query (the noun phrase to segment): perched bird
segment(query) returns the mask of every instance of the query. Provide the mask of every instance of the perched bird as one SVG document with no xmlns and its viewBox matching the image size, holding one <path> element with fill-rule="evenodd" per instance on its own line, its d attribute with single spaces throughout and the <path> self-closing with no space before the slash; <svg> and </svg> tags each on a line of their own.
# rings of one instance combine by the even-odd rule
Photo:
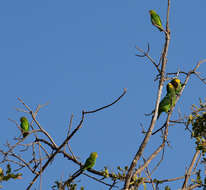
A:
<svg viewBox="0 0 206 190">
<path fill-rule="evenodd" d="M 176 96 L 175 87 L 170 83 L 168 83 L 167 86 L 167 92 L 166 96 L 162 99 L 159 105 L 158 114 L 157 120 L 158 119 L 161 113 L 164 112 L 168 113 L 172 106 L 174 106 L 176 100 Z"/>
<path fill-rule="evenodd" d="M 157 27 L 160 31 L 163 31 L 162 23 L 160 18 L 158 14 L 153 10 L 149 10 L 150 15 L 152 24 Z"/>
<path fill-rule="evenodd" d="M 162 99 L 159 105 L 158 114 L 157 120 L 158 119 L 161 113 L 164 112 L 168 113 L 170 111 L 171 107 L 173 107 L 175 103 L 176 99 L 176 94 L 175 87 L 171 84 L 173 83 L 168 83 L 167 86 L 167 92 L 166 96 Z M 163 125 L 162 127 L 158 129 L 154 132 L 151 134 L 153 135 L 155 134 L 164 128 L 167 125 Z"/>
<path fill-rule="evenodd" d="M 86 170 L 90 169 L 95 165 L 96 161 L 96 159 L 98 156 L 97 152 L 92 152 L 88 158 L 86 160 L 83 166 L 77 171 L 65 182 L 63 186 L 65 187 L 66 185 L 71 183 L 74 179 L 80 175 Z"/>
<path fill-rule="evenodd" d="M 22 117 L 20 118 L 21 124 L 20 124 L 22 131 L 23 137 L 26 137 L 29 133 L 29 123 L 26 117 Z"/>
<path fill-rule="evenodd" d="M 88 158 L 87 158 L 85 163 L 81 170 L 84 170 L 82 171 L 89 169 L 90 169 L 94 166 L 96 162 L 96 157 L 97 159 L 98 155 L 96 152 L 92 152 Z"/>
<path fill-rule="evenodd" d="M 169 82 L 175 87 L 176 96 L 177 94 L 178 96 L 180 92 L 182 88 L 182 86 L 181 82 L 178 78 L 174 78 L 174 79 Z"/>
</svg>

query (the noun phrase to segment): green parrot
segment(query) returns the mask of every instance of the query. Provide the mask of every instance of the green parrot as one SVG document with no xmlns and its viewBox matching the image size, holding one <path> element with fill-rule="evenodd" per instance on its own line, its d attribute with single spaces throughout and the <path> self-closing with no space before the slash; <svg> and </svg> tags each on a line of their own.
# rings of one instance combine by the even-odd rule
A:
<svg viewBox="0 0 206 190">
<path fill-rule="evenodd" d="M 181 81 L 177 78 L 175 78 L 169 82 L 175 87 L 176 95 L 180 95 L 179 94 L 182 88 L 182 86 Z"/>
<path fill-rule="evenodd" d="M 158 114 L 157 120 L 163 111 L 164 112 L 168 113 L 172 106 L 174 106 L 176 100 L 176 96 L 175 87 L 170 83 L 168 83 L 167 86 L 167 92 L 166 96 L 162 99 L 159 105 Z"/>
<path fill-rule="evenodd" d="M 163 31 L 162 23 L 160 18 L 158 14 L 153 10 L 149 10 L 150 15 L 151 17 L 151 21 L 153 25 L 157 27 L 160 31 Z"/>
<path fill-rule="evenodd" d="M 22 117 L 20 118 L 21 124 L 20 124 L 22 131 L 23 137 L 26 137 L 29 133 L 29 123 L 26 117 Z"/>
<path fill-rule="evenodd" d="M 96 161 L 96 159 L 98 156 L 97 152 L 92 152 L 88 158 L 86 160 L 83 166 L 77 171 L 64 183 L 64 187 L 68 184 L 70 184 L 74 179 L 80 175 L 86 170 L 90 169 L 95 165 Z"/>
<path fill-rule="evenodd" d="M 85 163 L 81 170 L 86 171 L 84 170 L 90 169 L 95 165 L 96 161 L 96 159 L 98 156 L 97 152 L 92 152 L 88 158 L 87 158 Z"/>
</svg>

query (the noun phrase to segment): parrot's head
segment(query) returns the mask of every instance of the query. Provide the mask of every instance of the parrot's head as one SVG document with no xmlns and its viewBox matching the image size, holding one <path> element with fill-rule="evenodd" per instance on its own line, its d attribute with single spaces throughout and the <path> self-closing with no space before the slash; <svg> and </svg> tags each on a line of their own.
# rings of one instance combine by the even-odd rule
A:
<svg viewBox="0 0 206 190">
<path fill-rule="evenodd" d="M 20 120 L 22 122 L 28 121 L 26 117 L 21 117 Z"/>
<path fill-rule="evenodd" d="M 178 78 L 174 78 L 176 79 L 174 79 L 170 82 L 176 89 L 181 83 L 181 82 Z"/>
<path fill-rule="evenodd" d="M 90 157 L 96 159 L 98 156 L 97 152 L 92 152 L 90 155 Z"/>
<path fill-rule="evenodd" d="M 0 166 L 0 175 L 4 174 L 3 173 L 3 170 Z"/>
<path fill-rule="evenodd" d="M 156 13 L 154 10 L 149 10 L 150 15 Z"/>
<path fill-rule="evenodd" d="M 173 85 L 171 84 L 173 83 L 168 83 L 167 86 L 167 91 L 168 93 L 173 92 L 175 92 L 175 89 Z"/>
</svg>

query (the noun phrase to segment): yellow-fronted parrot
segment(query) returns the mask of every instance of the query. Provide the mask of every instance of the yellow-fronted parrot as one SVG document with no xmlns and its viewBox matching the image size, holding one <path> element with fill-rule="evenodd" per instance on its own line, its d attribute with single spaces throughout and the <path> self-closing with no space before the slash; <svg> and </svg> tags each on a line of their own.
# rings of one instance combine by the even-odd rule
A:
<svg viewBox="0 0 206 190">
<path fill-rule="evenodd" d="M 98 156 L 97 152 L 92 152 L 88 158 L 86 160 L 83 166 L 77 171 L 64 183 L 64 187 L 68 184 L 70 183 L 76 178 L 80 175 L 86 170 L 90 169 L 95 165 L 96 161 L 96 159 Z"/>
<path fill-rule="evenodd" d="M 176 78 L 174 78 L 174 79 L 169 82 L 175 87 L 176 96 L 177 94 L 178 96 L 182 88 L 182 85 L 180 79 Z"/>
<path fill-rule="evenodd" d="M 176 99 L 176 94 L 174 86 L 170 83 L 168 83 L 167 86 L 167 92 L 166 96 L 162 99 L 159 105 L 158 114 L 157 120 L 158 119 L 161 113 L 164 112 L 168 113 L 172 106 L 174 106 Z"/>
<path fill-rule="evenodd" d="M 157 27 L 160 31 L 163 31 L 162 23 L 160 18 L 158 14 L 153 10 L 149 10 L 150 15 L 152 24 Z"/>
<path fill-rule="evenodd" d="M 26 137 L 29 133 L 29 123 L 26 117 L 22 117 L 20 118 L 21 124 L 20 124 L 22 131 L 23 137 Z"/>
</svg>

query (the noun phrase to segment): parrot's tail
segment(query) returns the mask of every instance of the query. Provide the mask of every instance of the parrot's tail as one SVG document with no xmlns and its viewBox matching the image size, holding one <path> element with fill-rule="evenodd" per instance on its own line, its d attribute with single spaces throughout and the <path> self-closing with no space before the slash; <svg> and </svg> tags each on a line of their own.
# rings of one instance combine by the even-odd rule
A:
<svg viewBox="0 0 206 190">
<path fill-rule="evenodd" d="M 23 138 L 25 138 L 29 133 L 30 132 L 23 132 Z"/>
</svg>

